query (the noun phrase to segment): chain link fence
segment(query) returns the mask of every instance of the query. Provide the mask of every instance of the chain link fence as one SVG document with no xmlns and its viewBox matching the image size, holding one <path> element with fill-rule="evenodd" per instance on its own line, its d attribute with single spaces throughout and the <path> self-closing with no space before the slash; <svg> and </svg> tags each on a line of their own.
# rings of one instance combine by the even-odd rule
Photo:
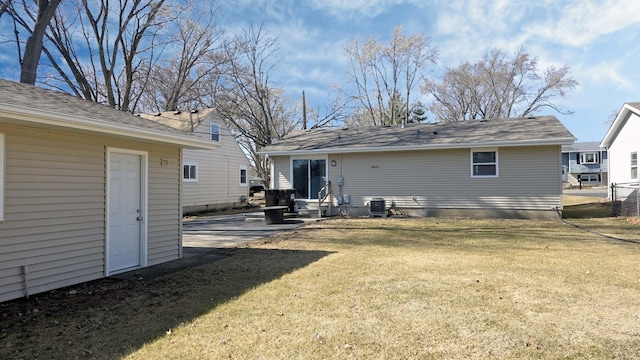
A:
<svg viewBox="0 0 640 360">
<path fill-rule="evenodd" d="M 631 216 L 640 217 L 640 183 L 631 183 L 615 184 L 615 183 L 611 185 L 612 211 L 613 215 L 618 216 Z"/>
</svg>

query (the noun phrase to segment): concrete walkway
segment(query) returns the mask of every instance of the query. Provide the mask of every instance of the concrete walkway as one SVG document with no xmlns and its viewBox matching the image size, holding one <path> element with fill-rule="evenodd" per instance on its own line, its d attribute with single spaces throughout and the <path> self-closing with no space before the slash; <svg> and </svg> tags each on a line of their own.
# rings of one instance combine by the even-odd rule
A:
<svg viewBox="0 0 640 360">
<path fill-rule="evenodd" d="M 308 223 L 318 221 L 318 218 L 301 218 L 285 219 L 284 224 L 265 224 L 262 212 L 240 214 L 200 217 L 183 221 L 183 258 L 149 267 L 135 270 L 115 275 L 111 278 L 126 280 L 148 280 L 164 275 L 179 271 L 186 268 L 205 264 L 229 257 L 233 255 L 233 247 L 258 239 L 268 237 L 279 232 L 291 230 Z"/>
<path fill-rule="evenodd" d="M 306 223 L 318 221 L 318 218 L 297 218 L 285 219 L 284 224 L 275 224 L 267 225 L 264 221 L 264 216 L 262 212 L 218 216 L 202 217 L 183 221 L 183 244 L 184 256 L 187 257 L 193 248 L 223 248 L 232 247 L 261 238 L 268 237 L 276 233 L 293 229 L 303 225 Z"/>
</svg>

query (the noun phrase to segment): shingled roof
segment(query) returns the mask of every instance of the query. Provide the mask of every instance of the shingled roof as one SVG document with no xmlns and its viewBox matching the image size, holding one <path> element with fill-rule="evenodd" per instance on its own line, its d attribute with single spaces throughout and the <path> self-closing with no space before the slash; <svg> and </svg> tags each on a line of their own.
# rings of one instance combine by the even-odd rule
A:
<svg viewBox="0 0 640 360">
<path fill-rule="evenodd" d="M 28 123 L 39 126 L 69 128 L 81 131 L 115 135 L 122 137 L 136 138 L 176 144 L 199 148 L 203 146 L 211 148 L 211 144 L 197 137 L 158 122 L 150 120 L 91 101 L 82 99 L 68 94 L 2 79 L 0 79 L 0 122 L 7 122 L 23 124 Z"/>
<path fill-rule="evenodd" d="M 443 122 L 423 124 L 409 124 L 403 127 L 399 125 L 389 126 L 318 129 L 295 131 L 264 149 L 261 153 L 272 155 L 282 155 L 306 153 L 336 153 L 415 150 L 428 149 L 444 149 L 478 147 L 541 145 L 568 145 L 574 142 L 575 138 L 558 120 L 555 116 L 540 116 L 536 117 L 501 119 L 474 120 L 455 122 Z"/>
<path fill-rule="evenodd" d="M 154 114 L 140 114 L 140 116 L 146 119 L 151 120 L 182 131 L 191 132 L 207 117 L 216 113 L 214 109 L 208 108 L 202 109 L 188 111 L 178 111 L 162 112 Z"/>
</svg>

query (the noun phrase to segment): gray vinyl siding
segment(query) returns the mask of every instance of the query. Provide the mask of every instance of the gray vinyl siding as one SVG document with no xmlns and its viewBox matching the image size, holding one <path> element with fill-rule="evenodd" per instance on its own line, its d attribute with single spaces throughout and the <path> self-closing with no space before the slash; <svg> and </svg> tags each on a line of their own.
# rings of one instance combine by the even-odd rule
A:
<svg viewBox="0 0 640 360">
<path fill-rule="evenodd" d="M 220 125 L 220 146 L 214 150 L 184 150 L 184 162 L 198 163 L 198 182 L 183 182 L 183 205 L 186 209 L 207 206 L 214 207 L 229 206 L 240 203 L 240 198 L 248 196 L 248 181 L 249 163 L 247 158 L 228 128 L 221 122 L 214 122 Z M 209 129 L 211 121 L 207 119 L 196 129 L 195 133 L 200 136 L 209 138 Z M 240 185 L 240 166 L 247 168 L 247 185 Z"/>
<path fill-rule="evenodd" d="M 351 154 L 341 155 L 341 167 L 344 180 L 343 193 L 351 194 L 351 205 L 365 205 L 371 198 L 382 197 L 400 207 L 423 207 L 435 209 L 510 209 L 549 210 L 554 206 L 561 206 L 561 193 L 560 154 L 558 145 L 545 147 L 510 147 L 498 149 L 498 177 L 484 178 L 471 178 L 470 149 L 443 150 L 387 153 Z M 329 167 L 331 182 L 336 185 L 340 167 Z M 333 191 L 339 190 L 333 185 Z"/>
<path fill-rule="evenodd" d="M 37 130 L 23 127 L 2 125 L 0 132 L 5 134 L 5 221 L 0 223 L 0 302 L 25 295 L 23 266 L 27 266 L 28 293 L 32 294 L 100 278 L 105 276 L 105 239 L 106 149 L 110 147 L 143 151 L 148 151 L 148 265 L 178 258 L 180 253 L 180 200 L 179 185 L 181 164 L 179 147 L 155 145 L 53 131 Z M 169 160 L 169 166 L 161 166 L 160 158 Z"/>
<path fill-rule="evenodd" d="M 498 148 L 498 177 L 478 178 L 471 177 L 471 160 L 470 149 L 435 150 L 421 151 L 333 154 L 329 156 L 329 163 L 335 160 L 336 166 L 328 166 L 333 194 L 350 194 L 350 207 L 365 207 L 372 198 L 385 198 L 387 206 L 393 205 L 404 208 L 441 209 L 537 210 L 550 211 L 555 207 L 561 208 L 561 174 L 559 170 L 561 163 L 560 146 L 537 146 L 533 147 L 510 147 Z M 289 183 L 289 169 L 290 157 L 274 157 L 276 185 L 284 189 Z M 345 184 L 341 187 L 337 186 L 339 176 L 343 177 Z"/>
</svg>

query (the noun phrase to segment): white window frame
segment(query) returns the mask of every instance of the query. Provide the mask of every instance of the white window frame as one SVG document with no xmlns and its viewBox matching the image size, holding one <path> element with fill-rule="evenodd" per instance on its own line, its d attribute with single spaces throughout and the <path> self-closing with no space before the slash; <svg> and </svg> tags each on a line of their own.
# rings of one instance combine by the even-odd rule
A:
<svg viewBox="0 0 640 360">
<path fill-rule="evenodd" d="M 633 181 L 638 179 L 638 157 L 637 152 L 631 152 L 630 155 L 630 177 Z"/>
<path fill-rule="evenodd" d="M 582 152 L 584 153 L 580 153 L 580 164 L 598 164 L 600 161 L 598 152 Z M 587 161 L 586 155 L 593 155 L 593 161 Z"/>
<path fill-rule="evenodd" d="M 597 182 L 599 181 L 599 177 L 598 174 L 595 174 L 589 173 L 587 174 L 581 174 L 581 181 L 584 182 Z"/>
<path fill-rule="evenodd" d="M 5 134 L 0 133 L 0 222 L 4 222 L 4 209 L 5 187 L 5 180 L 4 176 L 5 170 Z"/>
<path fill-rule="evenodd" d="M 242 186 L 248 186 L 248 173 L 247 166 L 240 166 L 239 169 L 239 185 Z M 242 174 L 243 170 L 245 173 L 244 179 L 245 181 L 243 183 L 242 178 Z"/>
<path fill-rule="evenodd" d="M 497 148 L 485 148 L 487 149 L 480 148 L 475 149 L 470 149 L 470 174 L 472 178 L 495 178 L 499 177 L 499 153 Z M 487 163 L 474 163 L 474 159 L 473 154 L 480 152 L 495 152 L 495 162 Z M 474 175 L 474 165 L 495 165 L 495 175 Z"/>
<path fill-rule="evenodd" d="M 213 141 L 220 142 L 220 138 L 221 134 L 220 135 L 221 129 L 221 128 L 219 124 L 215 123 L 210 123 L 210 140 Z M 213 130 L 215 126 L 217 128 L 217 132 L 214 132 Z M 215 134 L 216 138 L 214 140 L 214 136 Z"/>
<path fill-rule="evenodd" d="M 199 170 L 198 163 L 196 162 L 184 162 L 182 166 L 182 178 L 183 182 L 198 182 L 199 174 Z M 184 175 L 184 166 L 195 167 L 195 178 L 185 178 Z"/>
</svg>

